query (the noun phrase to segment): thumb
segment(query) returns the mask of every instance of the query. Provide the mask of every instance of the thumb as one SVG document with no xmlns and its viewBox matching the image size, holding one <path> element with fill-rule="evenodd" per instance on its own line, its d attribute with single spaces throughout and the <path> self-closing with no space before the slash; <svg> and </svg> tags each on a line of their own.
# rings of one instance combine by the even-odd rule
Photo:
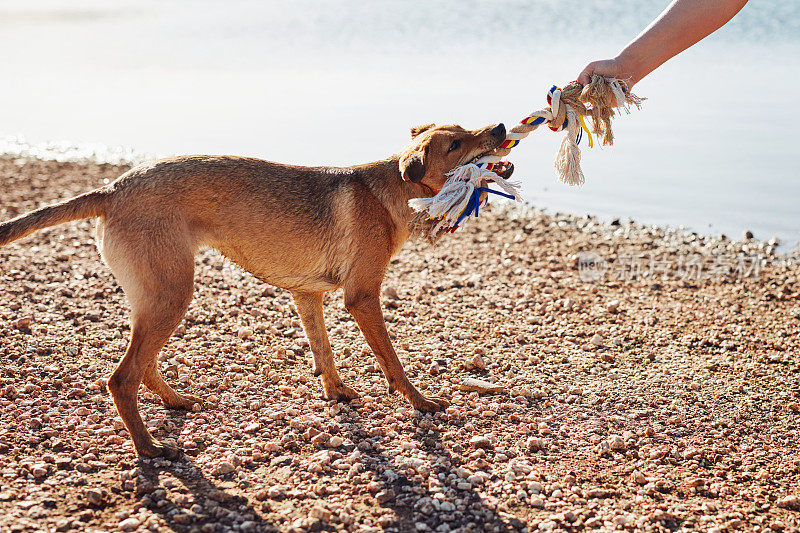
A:
<svg viewBox="0 0 800 533">
<path fill-rule="evenodd" d="M 591 77 L 594 72 L 595 63 L 591 63 L 585 67 L 576 80 L 583 85 L 588 85 L 591 81 Z"/>
</svg>

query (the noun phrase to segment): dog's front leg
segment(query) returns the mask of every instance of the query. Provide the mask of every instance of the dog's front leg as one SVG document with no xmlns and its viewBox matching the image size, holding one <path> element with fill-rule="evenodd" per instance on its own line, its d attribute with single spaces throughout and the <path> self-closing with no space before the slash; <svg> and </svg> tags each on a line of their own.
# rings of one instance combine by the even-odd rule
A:
<svg viewBox="0 0 800 533">
<path fill-rule="evenodd" d="M 343 383 L 337 371 L 331 348 L 325 327 L 323 313 L 323 292 L 307 293 L 293 292 L 293 297 L 299 313 L 314 356 L 314 374 L 322 376 L 324 398 L 331 400 L 348 400 L 359 396 L 354 390 Z"/>
<path fill-rule="evenodd" d="M 446 400 L 438 398 L 428 398 L 422 395 L 409 381 L 397 356 L 391 344 L 381 310 L 379 295 L 379 287 L 371 290 L 366 290 L 345 286 L 345 306 L 357 322 L 370 347 L 375 354 L 391 390 L 395 390 L 405 396 L 416 409 L 432 412 L 444 410 L 450 404 Z"/>
</svg>

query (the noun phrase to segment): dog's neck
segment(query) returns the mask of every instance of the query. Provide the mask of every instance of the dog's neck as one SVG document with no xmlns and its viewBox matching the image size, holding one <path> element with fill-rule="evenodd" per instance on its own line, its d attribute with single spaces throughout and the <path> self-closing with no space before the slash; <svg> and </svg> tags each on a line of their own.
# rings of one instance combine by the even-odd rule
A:
<svg viewBox="0 0 800 533">
<path fill-rule="evenodd" d="M 395 155 L 386 159 L 372 163 L 357 166 L 352 168 L 362 177 L 364 185 L 368 187 L 390 214 L 392 219 L 395 223 L 397 229 L 404 233 L 403 240 L 408 236 L 408 225 L 414 213 L 407 203 L 413 198 L 428 197 L 433 195 L 434 191 L 424 185 L 403 180 L 399 167 L 399 155 Z"/>
</svg>

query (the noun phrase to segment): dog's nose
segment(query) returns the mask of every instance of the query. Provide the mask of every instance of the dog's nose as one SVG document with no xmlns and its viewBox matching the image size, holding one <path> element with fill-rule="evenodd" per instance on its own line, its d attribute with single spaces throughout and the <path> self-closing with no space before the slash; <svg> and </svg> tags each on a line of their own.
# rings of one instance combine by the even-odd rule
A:
<svg viewBox="0 0 800 533">
<path fill-rule="evenodd" d="M 490 131 L 490 134 L 495 137 L 505 138 L 506 134 L 506 129 L 503 123 L 501 123 L 496 126 Z"/>
</svg>

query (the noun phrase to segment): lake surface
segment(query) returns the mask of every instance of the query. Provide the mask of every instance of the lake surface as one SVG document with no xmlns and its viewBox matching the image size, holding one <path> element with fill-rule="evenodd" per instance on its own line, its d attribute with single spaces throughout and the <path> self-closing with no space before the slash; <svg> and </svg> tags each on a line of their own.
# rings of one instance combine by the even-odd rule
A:
<svg viewBox="0 0 800 533">
<path fill-rule="evenodd" d="M 36 143 L 55 139 L 126 146 L 147 154 L 218 153 L 250 155 L 290 163 L 344 165 L 378 159 L 398 151 L 408 140 L 408 127 L 430 121 L 476 127 L 503 121 L 509 126 L 543 104 L 548 86 L 573 80 L 588 61 L 613 56 L 665 7 L 666 2 L 646 0 L 437 1 L 414 0 L 373 2 L 342 0 L 293 1 L 88 1 L 0 0 L 0 47 L 4 52 L 4 69 L 0 87 L 0 132 Z M 635 90 L 648 99 L 643 109 L 616 121 L 616 146 L 584 151 L 585 187 L 571 187 L 557 182 L 551 164 L 561 136 L 543 128 L 534 133 L 510 154 L 527 198 L 537 206 L 557 211 L 634 219 L 641 222 L 684 226 L 694 231 L 739 237 L 747 228 L 763 239 L 777 236 L 792 247 L 800 238 L 800 132 L 795 105 L 800 74 L 800 1 L 764 0 L 750 3 L 729 25 L 650 75 Z"/>
</svg>

